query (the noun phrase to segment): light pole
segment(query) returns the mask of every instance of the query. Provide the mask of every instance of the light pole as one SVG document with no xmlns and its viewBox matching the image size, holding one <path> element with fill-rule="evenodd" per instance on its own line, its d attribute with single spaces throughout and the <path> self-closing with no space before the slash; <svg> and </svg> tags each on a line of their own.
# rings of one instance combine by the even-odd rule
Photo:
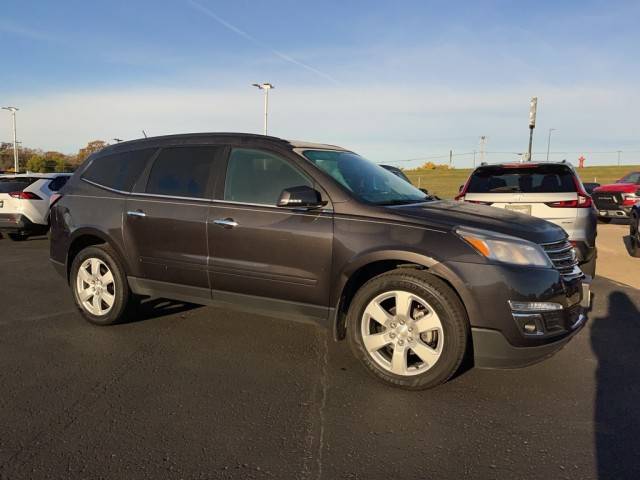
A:
<svg viewBox="0 0 640 480">
<path fill-rule="evenodd" d="M 254 83 L 252 85 L 264 91 L 264 135 L 267 136 L 268 126 L 268 106 L 269 90 L 275 88 L 272 84 L 268 83 L 264 83 L 260 84 Z"/>
<path fill-rule="evenodd" d="M 533 131 L 535 127 L 537 106 L 537 97 L 532 97 L 530 101 L 529 124 L 530 134 L 529 138 L 528 155 L 528 161 L 531 161 L 532 153 L 532 145 Z"/>
<path fill-rule="evenodd" d="M 16 107 L 10 106 L 1 108 L 10 111 L 12 115 L 13 129 L 13 139 L 14 161 L 14 171 L 17 175 L 19 172 L 19 163 L 17 145 L 16 121 L 16 113 L 19 109 Z"/>
<path fill-rule="evenodd" d="M 553 128 L 550 128 L 548 132 L 548 145 L 546 159 L 547 163 L 549 161 L 550 149 L 551 133 L 557 129 Z"/>
</svg>

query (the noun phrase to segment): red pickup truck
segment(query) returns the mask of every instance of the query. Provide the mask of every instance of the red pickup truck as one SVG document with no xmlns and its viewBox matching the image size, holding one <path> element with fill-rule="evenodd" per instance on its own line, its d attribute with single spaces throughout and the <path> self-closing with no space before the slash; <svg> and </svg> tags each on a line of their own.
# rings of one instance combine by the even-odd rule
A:
<svg viewBox="0 0 640 480">
<path fill-rule="evenodd" d="M 613 218 L 629 218 L 633 206 L 640 202 L 640 172 L 633 172 L 626 175 L 612 184 L 604 185 L 598 187 L 593 190 L 592 198 L 598 211 L 598 216 L 599 220 L 605 223 L 609 223 Z"/>
</svg>

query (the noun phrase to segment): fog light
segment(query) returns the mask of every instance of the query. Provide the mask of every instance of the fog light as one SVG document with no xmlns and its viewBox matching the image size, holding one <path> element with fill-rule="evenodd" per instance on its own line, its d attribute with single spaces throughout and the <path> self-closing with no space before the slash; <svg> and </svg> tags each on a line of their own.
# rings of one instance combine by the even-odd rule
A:
<svg viewBox="0 0 640 480">
<path fill-rule="evenodd" d="M 536 323 L 525 323 L 523 327 L 524 332 L 528 334 L 534 334 L 537 332 L 537 328 L 535 324 Z"/>
<path fill-rule="evenodd" d="M 512 313 L 513 317 L 516 322 L 523 333 L 528 336 L 531 335 L 543 335 L 544 333 L 543 320 L 541 315 L 537 313 Z"/>
<path fill-rule="evenodd" d="M 554 311 L 561 310 L 564 308 L 561 304 L 550 302 L 526 302 L 508 301 L 509 304 L 512 311 L 529 312 L 535 312 Z"/>
</svg>

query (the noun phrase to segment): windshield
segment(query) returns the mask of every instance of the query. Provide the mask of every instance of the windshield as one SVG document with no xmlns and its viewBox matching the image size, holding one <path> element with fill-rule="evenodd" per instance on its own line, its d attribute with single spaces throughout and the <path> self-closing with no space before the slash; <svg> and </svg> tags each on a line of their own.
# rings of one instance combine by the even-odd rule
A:
<svg viewBox="0 0 640 480">
<path fill-rule="evenodd" d="M 473 173 L 467 189 L 467 193 L 561 193 L 576 192 L 577 188 L 571 171 L 568 167 L 557 165 L 536 165 L 538 166 L 510 167 L 496 166 L 482 167 Z"/>
<path fill-rule="evenodd" d="M 349 190 L 358 198 L 367 202 L 379 205 L 391 205 L 423 202 L 430 199 L 425 194 L 397 176 L 382 167 L 351 152 L 322 150 L 306 150 L 302 153 L 306 158 Z"/>
</svg>

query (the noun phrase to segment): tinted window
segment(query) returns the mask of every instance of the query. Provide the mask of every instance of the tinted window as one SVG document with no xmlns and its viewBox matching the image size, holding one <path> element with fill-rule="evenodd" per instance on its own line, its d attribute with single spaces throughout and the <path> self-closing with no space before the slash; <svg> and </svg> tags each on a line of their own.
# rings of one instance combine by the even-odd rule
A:
<svg viewBox="0 0 640 480">
<path fill-rule="evenodd" d="M 312 186 L 311 182 L 304 175 L 282 158 L 262 151 L 246 149 L 234 149 L 230 156 L 227 171 L 224 198 L 226 200 L 239 202 L 272 205 L 276 205 L 282 190 L 287 188 L 306 185 Z"/>
<path fill-rule="evenodd" d="M 103 186 L 123 191 L 131 191 L 133 185 L 144 169 L 147 161 L 157 149 L 147 149 L 110 155 L 94 159 L 88 169 L 83 175 L 84 178 Z"/>
<path fill-rule="evenodd" d="M 472 176 L 467 191 L 469 193 L 560 193 L 573 192 L 577 190 L 572 171 L 567 167 L 560 165 L 539 165 L 530 167 L 524 166 L 508 167 L 496 166 L 483 167 L 475 171 Z"/>
<path fill-rule="evenodd" d="M 57 191 L 61 189 L 67 182 L 70 177 L 68 176 L 58 176 L 50 182 L 49 187 L 50 191 Z"/>
<path fill-rule="evenodd" d="M 636 172 L 629 174 L 624 177 L 620 180 L 620 183 L 633 183 L 640 184 L 640 172 Z"/>
<path fill-rule="evenodd" d="M 217 148 L 213 147 L 176 147 L 163 149 L 155 161 L 149 176 L 146 189 L 146 193 L 180 197 L 203 198 L 207 197 L 207 187 L 210 170 L 216 154 Z"/>
<path fill-rule="evenodd" d="M 0 178 L 0 193 L 8 193 L 13 192 L 22 191 L 26 188 L 33 183 L 39 179 L 37 178 L 22 177 L 18 178 Z"/>
</svg>

